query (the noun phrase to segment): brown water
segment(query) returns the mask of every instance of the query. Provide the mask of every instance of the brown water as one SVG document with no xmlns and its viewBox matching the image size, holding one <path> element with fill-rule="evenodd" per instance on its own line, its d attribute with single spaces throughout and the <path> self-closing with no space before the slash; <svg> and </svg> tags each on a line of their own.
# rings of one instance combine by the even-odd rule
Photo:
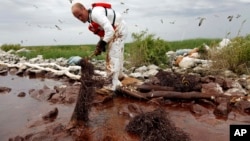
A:
<svg viewBox="0 0 250 141">
<path fill-rule="evenodd" d="M 54 80 L 44 79 L 30 79 L 27 77 L 20 77 L 13 75 L 8 75 L 6 76 L 0 76 L 0 86 L 8 87 L 11 88 L 11 92 L 6 94 L 0 94 L 0 140 L 8 140 L 9 137 L 14 136 L 20 133 L 28 126 L 27 123 L 37 118 L 40 119 L 44 113 L 52 109 L 56 106 L 60 111 L 61 116 L 64 111 L 70 108 L 69 106 L 61 105 L 53 105 L 46 102 L 42 102 L 37 100 L 30 97 L 28 93 L 30 89 L 42 89 L 45 85 L 51 88 L 62 83 Z M 16 96 L 21 92 L 26 92 L 26 97 L 20 97 Z"/>
<path fill-rule="evenodd" d="M 182 107 L 178 104 L 174 105 L 162 107 L 167 111 L 170 119 L 174 122 L 174 124 L 178 127 L 188 133 L 193 141 L 229 141 L 229 124 L 250 124 L 250 116 L 243 116 L 237 113 L 232 112 L 227 120 L 216 119 L 211 109 L 209 113 L 202 116 L 194 116 L 186 107 Z M 136 105 L 141 108 L 144 112 L 151 111 L 158 107 L 141 101 L 121 98 L 117 98 L 113 101 L 113 105 L 109 107 L 98 109 L 100 110 L 94 109 L 92 110 L 90 126 L 93 127 L 89 130 L 91 130 L 92 134 L 95 138 L 95 141 L 101 140 L 97 138 L 101 134 L 107 133 L 106 129 L 109 129 L 107 134 L 110 134 L 118 141 L 122 140 L 125 141 L 135 140 L 125 132 L 125 128 L 129 121 L 129 118 L 125 118 L 128 116 L 122 116 L 118 113 L 126 108 L 128 104 L 132 104 Z M 99 131 L 93 130 L 98 129 Z"/>
<path fill-rule="evenodd" d="M 65 126 L 70 119 L 75 104 L 68 105 L 56 104 L 52 104 L 48 102 L 42 102 L 34 99 L 29 96 L 28 91 L 31 89 L 41 89 L 45 84 L 52 89 L 56 85 L 62 84 L 62 82 L 48 79 L 30 79 L 26 77 L 20 77 L 12 75 L 7 76 L 0 76 L 0 86 L 8 87 L 12 89 L 10 93 L 6 94 L 0 94 L 0 140 L 6 141 L 10 137 L 18 135 L 26 134 L 30 132 L 34 132 L 36 130 L 42 130 L 46 125 L 37 126 L 36 121 L 41 119 L 42 115 L 55 107 L 59 109 L 59 114 L 55 122 L 61 123 Z M 174 123 L 178 127 L 189 133 L 192 140 L 195 141 L 229 141 L 229 124 L 250 124 L 250 115 L 242 115 L 236 112 L 231 112 L 227 120 L 216 119 L 211 108 L 209 113 L 198 117 L 193 115 L 187 107 L 175 103 L 163 107 L 168 113 L 170 118 Z M 121 114 L 121 111 L 125 111 L 129 104 L 133 104 L 145 111 L 150 111 L 158 107 L 157 106 L 143 101 L 120 97 L 116 97 L 112 101 L 100 106 L 96 106 L 91 109 L 89 128 L 87 129 L 92 140 L 101 140 L 105 136 L 112 136 L 114 140 L 135 141 L 139 139 L 128 135 L 124 130 L 130 119 L 128 116 Z M 27 96 L 21 98 L 16 95 L 20 92 L 25 92 Z"/>
</svg>

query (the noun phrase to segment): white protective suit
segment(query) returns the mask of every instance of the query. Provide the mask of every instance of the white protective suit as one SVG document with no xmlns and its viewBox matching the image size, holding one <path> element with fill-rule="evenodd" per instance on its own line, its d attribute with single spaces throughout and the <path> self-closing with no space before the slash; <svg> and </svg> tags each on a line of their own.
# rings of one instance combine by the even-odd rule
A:
<svg viewBox="0 0 250 141">
<path fill-rule="evenodd" d="M 92 21 L 96 23 L 101 26 L 104 30 L 105 33 L 101 40 L 105 41 L 108 45 L 107 46 L 106 67 L 107 73 L 107 77 L 112 79 L 112 85 L 110 86 L 111 90 L 115 90 L 117 86 L 121 86 L 121 83 L 118 78 L 121 74 L 122 76 L 123 67 L 124 55 L 123 57 L 124 51 L 124 41 L 127 35 L 127 27 L 125 22 L 122 18 L 121 14 L 117 12 L 115 12 L 115 16 L 114 17 L 114 13 L 113 9 L 110 9 L 106 8 L 107 12 L 107 17 L 106 14 L 105 8 L 101 7 L 94 7 L 89 15 L 90 21 Z M 113 19 L 115 17 L 115 23 L 114 21 L 115 29 L 112 27 Z"/>
</svg>

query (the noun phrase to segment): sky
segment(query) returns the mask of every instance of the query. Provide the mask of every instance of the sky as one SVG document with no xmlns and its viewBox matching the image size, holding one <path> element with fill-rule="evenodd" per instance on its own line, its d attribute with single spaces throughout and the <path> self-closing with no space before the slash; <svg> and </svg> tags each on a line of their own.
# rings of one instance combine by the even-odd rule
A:
<svg viewBox="0 0 250 141">
<path fill-rule="evenodd" d="M 148 34 L 154 34 L 155 36 L 167 41 L 171 41 L 198 38 L 233 38 L 237 36 L 244 36 L 250 33 L 250 0 L 164 0 L 145 0 L 141 1 L 137 0 L 102 0 L 112 4 L 113 9 L 122 14 L 128 26 L 129 35 L 126 42 L 130 42 L 133 41 L 131 34 L 134 33 L 139 33 L 146 30 Z M 69 0 L 7 0 L 1 1 L 0 8 L 0 45 L 5 44 L 21 44 L 22 46 L 51 45 L 68 45 L 93 44 L 97 43 L 99 39 L 98 36 L 92 34 L 88 29 L 88 25 L 81 22 L 74 17 L 71 12 L 71 4 Z M 101 1 L 91 0 L 77 0 L 82 2 L 87 8 L 90 8 L 91 3 Z M 204 19 L 201 25 L 199 26 L 200 19 Z"/>
</svg>

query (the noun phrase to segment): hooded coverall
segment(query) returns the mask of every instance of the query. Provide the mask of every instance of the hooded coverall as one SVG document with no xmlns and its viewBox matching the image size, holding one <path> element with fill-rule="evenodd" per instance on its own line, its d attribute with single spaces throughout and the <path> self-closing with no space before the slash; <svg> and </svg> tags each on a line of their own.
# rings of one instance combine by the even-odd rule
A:
<svg viewBox="0 0 250 141">
<path fill-rule="evenodd" d="M 99 7 L 94 7 L 89 14 L 89 16 L 90 22 L 94 22 L 98 24 L 104 31 L 104 36 L 100 38 L 108 44 L 107 54 L 106 59 L 106 65 L 107 77 L 112 79 L 112 83 L 110 87 L 108 87 L 112 90 L 115 90 L 117 86 L 121 86 L 122 85 L 118 78 L 121 74 L 122 76 L 123 67 L 124 55 L 123 57 L 124 49 L 124 41 L 127 35 L 127 29 L 126 24 L 122 17 L 120 13 L 116 12 L 114 13 L 113 9 L 107 8 L 106 7 L 107 12 L 107 16 L 106 13 L 105 8 L 101 7 L 97 6 Z M 113 28 L 112 24 L 115 17 L 115 19 L 114 24 L 115 28 Z"/>
</svg>

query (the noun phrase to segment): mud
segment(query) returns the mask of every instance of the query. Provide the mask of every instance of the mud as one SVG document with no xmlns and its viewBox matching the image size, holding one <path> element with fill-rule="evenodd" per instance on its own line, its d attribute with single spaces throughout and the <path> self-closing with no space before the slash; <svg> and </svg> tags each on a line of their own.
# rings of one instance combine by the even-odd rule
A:
<svg viewBox="0 0 250 141">
<path fill-rule="evenodd" d="M 73 113 L 76 101 L 72 103 L 53 103 L 49 101 L 41 101 L 33 98 L 28 94 L 30 89 L 42 89 L 45 85 L 52 89 L 56 86 L 65 85 L 73 85 L 65 81 L 42 78 L 31 79 L 27 77 L 20 77 L 9 74 L 5 76 L 0 76 L 0 86 L 11 88 L 10 92 L 6 94 L 0 94 L 0 114 L 1 112 L 0 121 L 0 140 L 34 140 L 38 141 L 49 140 L 63 140 L 67 141 L 76 140 L 101 141 L 99 140 L 110 141 L 135 141 L 142 140 L 139 135 L 127 132 L 126 128 L 133 119 L 141 114 L 154 111 L 160 108 L 165 111 L 168 118 L 171 122 L 173 126 L 181 130 L 193 141 L 212 141 L 216 140 L 225 141 L 229 141 L 229 124 L 250 124 L 250 117 L 248 114 L 240 113 L 234 110 L 230 112 L 227 119 L 219 119 L 214 116 L 214 105 L 208 101 L 202 100 L 189 100 L 182 101 L 178 100 L 162 100 L 160 105 L 152 101 L 139 100 L 117 94 L 112 97 L 105 95 L 96 94 L 93 101 L 94 103 L 89 112 L 87 126 L 66 130 L 66 127 L 71 118 L 72 113 Z M 43 120 L 44 115 L 57 107 L 58 111 L 57 116 L 52 120 Z M 78 87 L 68 87 L 74 91 L 80 91 L 80 86 Z M 16 96 L 21 92 L 27 93 L 25 97 L 21 97 Z"/>
</svg>

